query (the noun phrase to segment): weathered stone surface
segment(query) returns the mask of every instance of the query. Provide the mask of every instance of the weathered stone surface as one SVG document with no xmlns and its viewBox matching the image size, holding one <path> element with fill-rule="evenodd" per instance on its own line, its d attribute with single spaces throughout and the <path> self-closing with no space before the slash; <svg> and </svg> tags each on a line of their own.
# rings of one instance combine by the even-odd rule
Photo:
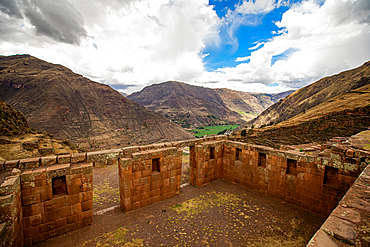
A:
<svg viewBox="0 0 370 247">
<path fill-rule="evenodd" d="M 356 224 L 356 223 L 361 222 L 361 217 L 360 213 L 350 208 L 346 208 L 339 205 L 332 213 L 331 215 L 336 217 L 342 219 L 349 221 Z"/>
<path fill-rule="evenodd" d="M 355 244 L 356 239 L 357 235 L 356 229 L 356 225 L 348 221 L 340 219 L 334 216 L 330 216 L 325 222 L 322 226 L 321 229 L 325 231 L 327 233 L 339 239 L 344 240 L 352 244 Z"/>
<path fill-rule="evenodd" d="M 57 156 L 50 156 L 46 157 L 41 157 L 40 161 L 40 165 L 43 166 L 53 165 L 57 163 Z"/>
<path fill-rule="evenodd" d="M 61 165 L 57 165 L 51 166 L 46 168 L 46 177 L 49 178 L 53 178 L 58 177 L 69 174 L 70 170 L 70 164 L 63 164 Z"/>
<path fill-rule="evenodd" d="M 85 162 L 87 158 L 87 154 L 85 153 L 75 153 L 77 154 L 72 154 L 71 157 L 71 163 L 81 163 Z"/>
<path fill-rule="evenodd" d="M 12 170 L 14 168 L 18 168 L 19 162 L 19 160 L 9 160 L 11 161 L 6 161 L 4 165 L 5 170 Z"/>
<path fill-rule="evenodd" d="M 309 242 L 307 245 L 307 247 L 338 247 L 338 246 L 323 230 L 319 229 Z"/>
<path fill-rule="evenodd" d="M 40 158 L 29 158 L 27 159 L 23 159 L 19 161 L 19 169 L 23 170 L 24 169 L 34 168 L 39 167 L 40 163 Z"/>
<path fill-rule="evenodd" d="M 57 158 L 57 163 L 60 164 L 66 164 L 71 162 L 71 155 L 58 155 Z"/>
</svg>

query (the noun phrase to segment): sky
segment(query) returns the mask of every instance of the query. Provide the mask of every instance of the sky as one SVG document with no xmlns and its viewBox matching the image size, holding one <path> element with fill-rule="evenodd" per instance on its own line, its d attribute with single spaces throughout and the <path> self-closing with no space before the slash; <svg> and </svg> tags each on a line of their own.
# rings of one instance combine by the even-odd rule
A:
<svg viewBox="0 0 370 247">
<path fill-rule="evenodd" d="M 0 0 L 0 55 L 29 54 L 45 61 L 66 66 L 75 72 L 95 81 L 106 84 L 119 91 L 130 94 L 152 84 L 173 80 L 211 88 L 227 88 L 247 92 L 277 93 L 288 90 L 301 88 L 324 77 L 357 67 L 370 60 L 370 0 L 186 0 L 14 0 Z"/>
</svg>

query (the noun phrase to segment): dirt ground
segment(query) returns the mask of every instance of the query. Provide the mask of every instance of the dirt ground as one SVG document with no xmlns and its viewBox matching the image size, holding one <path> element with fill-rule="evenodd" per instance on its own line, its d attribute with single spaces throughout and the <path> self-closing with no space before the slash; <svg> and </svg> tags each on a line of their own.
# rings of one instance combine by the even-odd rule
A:
<svg viewBox="0 0 370 247">
<path fill-rule="evenodd" d="M 126 213 L 118 207 L 101 215 L 93 215 L 93 225 L 46 241 L 36 246 L 156 246 L 305 246 L 316 231 L 324 222 L 325 218 L 305 211 L 291 205 L 226 181 L 219 180 L 200 188 L 189 185 L 182 187 L 178 196 Z M 117 165 L 101 168 L 94 168 L 94 212 L 119 205 L 118 172 Z M 182 184 L 188 183 L 185 174 Z M 185 172 L 188 167 L 185 161 L 183 165 Z"/>
</svg>

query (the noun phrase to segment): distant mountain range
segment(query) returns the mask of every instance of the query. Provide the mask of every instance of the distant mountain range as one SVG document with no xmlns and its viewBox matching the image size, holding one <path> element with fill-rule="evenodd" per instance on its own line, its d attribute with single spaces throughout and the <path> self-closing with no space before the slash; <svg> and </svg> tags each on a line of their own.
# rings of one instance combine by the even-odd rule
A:
<svg viewBox="0 0 370 247">
<path fill-rule="evenodd" d="M 173 81 L 169 81 L 163 83 L 151 85 L 138 92 L 132 94 L 126 97 L 152 110 L 159 112 L 185 128 L 192 128 L 225 124 L 240 124 L 255 117 L 270 105 L 294 91 L 285 92 L 280 94 L 260 94 L 240 92 L 228 89 L 214 89 L 194 86 L 184 83 Z"/>
<path fill-rule="evenodd" d="M 162 140 L 172 141 L 193 138 L 190 134 L 179 126 L 159 114 L 149 110 L 126 98 L 110 87 L 90 80 L 80 75 L 74 73 L 66 67 L 49 63 L 28 55 L 18 55 L 14 56 L 0 56 L 0 99 L 13 106 L 17 111 L 21 111 L 27 119 L 30 127 L 41 129 L 53 134 L 58 139 L 69 139 L 75 143 L 79 143 L 80 147 L 89 149 L 113 147 L 123 145 L 151 143 Z"/>
<path fill-rule="evenodd" d="M 267 109 L 256 118 L 248 122 L 245 128 L 235 132 L 234 135 L 241 134 L 244 141 L 278 148 L 283 144 L 298 144 L 314 142 L 324 142 L 335 136 L 350 136 L 366 129 L 370 126 L 370 62 L 366 62 L 365 64 L 357 68 L 332 76 L 324 78 L 295 92 Z"/>
</svg>

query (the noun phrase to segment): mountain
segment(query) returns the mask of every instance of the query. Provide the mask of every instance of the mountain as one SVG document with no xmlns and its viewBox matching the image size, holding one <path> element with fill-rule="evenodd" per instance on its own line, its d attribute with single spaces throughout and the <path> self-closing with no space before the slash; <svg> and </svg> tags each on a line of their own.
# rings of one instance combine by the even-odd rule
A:
<svg viewBox="0 0 370 247">
<path fill-rule="evenodd" d="M 10 104 L 17 110 L 24 114 L 30 126 L 53 134 L 57 139 L 70 139 L 73 143 L 78 143 L 80 148 L 92 149 L 114 147 L 122 145 L 153 143 L 162 140 L 172 141 L 193 138 L 188 132 L 157 113 L 150 111 L 136 103 L 129 100 L 110 87 L 90 80 L 74 73 L 66 67 L 49 63 L 28 55 L 18 55 L 14 56 L 0 56 L 0 99 Z"/>
<path fill-rule="evenodd" d="M 337 96 L 341 95 L 347 92 L 361 87 L 370 83 L 370 61 L 357 68 L 328 77 L 322 79 L 293 93 L 284 99 L 273 105 L 260 114 L 258 117 L 248 122 L 246 127 L 252 127 L 252 125 L 256 128 L 267 124 L 281 122 L 322 103 L 325 101 Z"/>
<path fill-rule="evenodd" d="M 234 136 L 240 133 L 242 140 L 246 142 L 278 148 L 282 145 L 293 145 L 306 143 L 319 142 L 319 143 L 326 142 L 332 138 L 340 136 L 345 137 L 351 136 L 367 129 L 370 125 L 370 84 L 369 84 L 335 97 L 333 97 L 287 120 L 280 123 L 255 129 L 245 129 L 237 133 L 233 133 Z"/>
<path fill-rule="evenodd" d="M 10 136 L 23 134 L 32 132 L 28 125 L 27 121 L 23 114 L 20 112 L 18 112 L 11 106 L 2 101 L 0 101 L 0 135 L 3 136 Z"/>
<path fill-rule="evenodd" d="M 158 84 L 154 84 L 145 88 L 141 91 L 129 95 L 128 98 L 150 109 L 161 113 L 172 120 L 187 128 L 204 127 L 204 126 L 226 124 L 231 123 L 240 124 L 255 117 L 265 109 L 281 98 L 293 92 L 293 91 L 286 92 L 279 94 L 258 94 L 241 92 L 228 89 L 214 89 L 194 86 L 179 82 L 171 81 Z"/>
<path fill-rule="evenodd" d="M 285 97 L 294 92 L 294 90 L 289 91 L 281 93 L 274 94 L 256 93 L 250 93 L 232 90 L 223 88 L 224 89 L 213 89 L 218 93 L 225 104 L 229 109 L 240 114 L 244 120 L 248 121 L 254 118 L 260 114 L 264 110 L 281 99 Z"/>
<path fill-rule="evenodd" d="M 212 89 L 196 86 L 192 86 L 184 83 L 173 81 L 170 81 L 159 84 L 154 84 L 143 89 L 142 91 L 134 93 L 128 96 L 128 98 L 151 110 L 158 112 L 168 117 L 179 124 L 184 127 L 195 127 L 233 123 L 239 124 L 243 122 L 241 116 L 237 113 L 230 110 L 225 104 L 218 93 Z"/>
</svg>

